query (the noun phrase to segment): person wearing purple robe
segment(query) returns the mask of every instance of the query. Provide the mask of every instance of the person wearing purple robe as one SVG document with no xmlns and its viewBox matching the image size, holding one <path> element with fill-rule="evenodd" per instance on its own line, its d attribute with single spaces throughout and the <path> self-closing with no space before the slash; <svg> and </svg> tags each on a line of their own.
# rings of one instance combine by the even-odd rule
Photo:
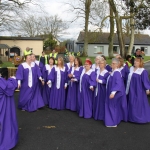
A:
<svg viewBox="0 0 150 150">
<path fill-rule="evenodd" d="M 128 67 L 127 67 L 125 63 L 124 65 L 124 59 L 122 58 L 120 58 L 118 59 L 120 63 L 119 62 L 119 67 L 118 68 L 121 73 L 122 77 L 125 87 L 126 87 L 128 77 L 129 71 Z"/>
<path fill-rule="evenodd" d="M 68 73 L 70 69 L 72 67 L 74 67 L 74 61 L 75 57 L 73 55 L 69 55 L 69 62 L 65 64 L 65 66 Z"/>
<path fill-rule="evenodd" d="M 53 67 L 49 76 L 48 77 L 48 83 L 47 83 L 50 87 L 51 85 L 51 90 L 49 102 L 49 108 L 60 110 L 66 109 L 65 108 L 65 97 L 66 91 L 65 91 L 67 87 L 67 72 L 66 68 L 67 69 L 64 65 L 64 61 L 62 57 L 58 57 L 58 61 L 57 66 Z"/>
<path fill-rule="evenodd" d="M 68 91 L 66 103 L 66 109 L 69 109 L 73 111 L 77 111 L 78 107 L 77 109 L 78 105 L 78 96 L 79 84 L 80 76 L 82 72 L 83 68 L 82 66 L 82 62 L 78 56 L 76 59 L 75 57 L 75 67 L 71 67 L 68 73 L 69 83 L 68 87 Z"/>
<path fill-rule="evenodd" d="M 130 72 L 128 78 L 127 84 L 126 91 L 128 102 L 128 121 L 138 123 L 146 123 L 150 122 L 150 106 L 148 101 L 147 94 L 149 94 L 150 86 L 150 82 L 148 76 L 148 72 L 143 67 L 143 62 L 141 58 L 135 58 L 134 63 L 134 67 L 132 67 L 130 68 Z"/>
<path fill-rule="evenodd" d="M 95 70 L 94 72 L 92 68 L 91 70 L 92 62 L 90 60 L 86 60 L 85 62 L 85 66 L 80 77 L 79 94 L 79 116 L 82 117 L 87 118 L 91 118 L 92 116 L 93 103 L 94 97 L 94 89 L 96 86 L 96 75 Z"/>
<path fill-rule="evenodd" d="M 101 56 L 99 55 L 97 56 L 96 56 L 95 60 L 95 64 L 92 65 L 93 72 L 94 70 L 96 73 L 99 68 L 99 62 L 101 58 Z"/>
<path fill-rule="evenodd" d="M 27 61 L 19 65 L 18 69 L 16 73 L 16 77 L 18 81 L 18 88 L 20 88 L 20 90 L 18 106 L 23 111 L 28 111 L 30 112 L 35 111 L 39 108 L 43 107 L 44 106 L 44 102 L 42 97 L 41 94 L 40 89 L 38 85 L 38 81 L 40 80 L 44 85 L 44 82 L 41 76 L 41 73 L 39 68 L 31 59 L 31 55 L 27 55 L 26 57 L 25 55 L 26 60 Z"/>
<path fill-rule="evenodd" d="M 112 71 L 112 67 L 110 65 L 106 64 L 105 69 L 109 72 L 111 73 Z M 103 57 L 106 62 L 106 57 L 103 55 L 100 56 Z"/>
<path fill-rule="evenodd" d="M 93 104 L 93 116 L 95 120 L 104 120 L 105 114 L 105 106 L 106 90 L 106 85 L 107 79 L 109 75 L 109 72 L 105 69 L 106 63 L 106 62 L 103 58 L 99 61 L 99 66 L 100 68 L 101 69 L 97 70 L 97 77 L 96 82 L 97 80 L 97 86 L 95 90 L 95 96 Z"/>
<path fill-rule="evenodd" d="M 105 120 L 104 120 L 106 128 L 107 127 L 117 127 L 118 124 L 122 121 L 127 121 L 127 102 L 126 97 L 124 84 L 122 79 L 120 71 L 118 70 L 119 64 L 119 60 L 115 58 L 113 58 L 112 61 L 112 72 L 109 76 L 107 80 L 106 89 L 105 109 Z"/>
<path fill-rule="evenodd" d="M 14 92 L 17 87 L 17 82 L 15 78 L 16 77 L 12 77 L 7 80 L 6 80 L 1 77 L 0 78 L 0 150 L 9 150 L 13 148 L 17 144 L 18 140 L 18 125 L 17 121 L 15 105 L 14 100 L 14 95 L 13 97 Z"/>
<path fill-rule="evenodd" d="M 42 71 L 42 75 L 45 82 L 42 93 L 42 95 L 45 105 L 48 105 L 49 104 L 50 96 L 51 89 L 51 85 L 47 84 L 48 80 L 48 76 L 50 75 L 52 69 L 55 65 L 55 59 L 52 57 L 50 57 L 49 60 L 49 64 L 46 64 L 43 69 Z"/>
<path fill-rule="evenodd" d="M 35 53 L 34 55 L 32 52 L 31 57 L 32 62 L 34 62 L 39 68 L 42 76 L 42 71 L 44 67 L 44 64 L 41 62 L 37 60 L 36 61 Z M 38 81 L 38 85 L 40 89 L 41 94 L 42 96 L 43 86 L 40 80 Z M 43 79 L 43 76 L 42 77 Z"/>
</svg>

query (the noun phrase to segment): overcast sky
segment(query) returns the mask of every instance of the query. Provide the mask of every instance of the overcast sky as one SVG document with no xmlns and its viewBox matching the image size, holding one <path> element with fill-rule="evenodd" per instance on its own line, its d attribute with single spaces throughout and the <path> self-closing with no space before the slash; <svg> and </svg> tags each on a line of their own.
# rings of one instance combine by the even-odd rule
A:
<svg viewBox="0 0 150 150">
<path fill-rule="evenodd" d="M 70 8 L 69 5 L 67 5 L 64 3 L 69 1 L 67 0 L 43 0 L 43 4 L 45 9 L 45 11 L 49 12 L 50 15 L 58 15 L 62 20 L 67 21 L 68 21 L 69 25 L 69 29 L 66 30 L 66 34 L 62 35 L 61 34 L 61 38 L 73 39 L 77 39 L 78 36 L 80 31 L 83 30 L 84 26 L 83 27 L 83 22 L 80 20 L 78 20 L 72 23 L 71 22 L 74 18 L 74 14 L 69 11 Z"/>
</svg>

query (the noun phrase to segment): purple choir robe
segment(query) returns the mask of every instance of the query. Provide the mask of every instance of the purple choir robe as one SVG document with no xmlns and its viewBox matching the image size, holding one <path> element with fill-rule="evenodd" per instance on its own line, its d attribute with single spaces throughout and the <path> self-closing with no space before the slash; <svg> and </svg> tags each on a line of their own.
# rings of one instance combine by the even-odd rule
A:
<svg viewBox="0 0 150 150">
<path fill-rule="evenodd" d="M 36 60 L 34 63 L 39 67 L 42 77 L 43 79 L 43 74 L 42 73 L 44 66 L 42 62 Z M 43 86 L 40 80 L 38 82 L 39 89 L 40 87 L 41 94 L 42 96 L 43 92 Z"/>
<path fill-rule="evenodd" d="M 41 77 L 41 73 L 39 68 L 33 61 L 31 64 L 31 68 L 26 62 L 19 65 L 18 69 L 16 73 L 16 76 L 17 80 L 21 81 L 21 86 L 20 90 L 19 99 L 18 107 L 23 110 L 29 111 L 30 112 L 35 111 L 39 108 L 43 107 L 44 106 L 44 102 L 42 97 L 41 94 L 39 86 L 39 78 Z"/>
<path fill-rule="evenodd" d="M 104 116 L 105 112 L 105 106 L 106 90 L 106 85 L 107 79 L 109 75 L 109 73 L 105 68 L 105 71 L 104 69 L 101 73 L 99 69 L 97 72 L 97 77 L 99 80 L 99 82 L 97 82 L 97 86 L 95 90 L 95 96 L 93 104 L 93 116 L 95 120 L 104 120 L 105 114 Z"/>
<path fill-rule="evenodd" d="M 106 89 L 105 109 L 105 126 L 113 126 L 117 125 L 122 121 L 120 120 L 127 121 L 127 102 L 126 97 L 124 84 L 122 79 L 121 74 L 118 69 L 115 69 L 110 75 L 107 80 Z M 111 92 L 116 92 L 114 98 L 112 99 L 109 98 Z"/>
<path fill-rule="evenodd" d="M 81 72 L 82 74 L 83 67 L 79 67 L 75 69 L 74 67 L 71 67 L 68 73 L 69 74 L 73 74 L 73 79 L 75 79 L 74 83 L 73 81 L 72 83 L 70 79 L 69 80 L 68 91 L 66 103 L 66 109 L 69 109 L 73 111 L 77 111 L 78 103 L 78 97 L 79 83 Z"/>
<path fill-rule="evenodd" d="M 51 88 L 48 84 L 47 86 L 48 78 L 48 77 L 51 71 L 54 66 L 53 65 L 51 69 L 49 64 L 46 64 L 43 69 L 42 71 L 42 75 L 45 83 L 42 91 L 42 95 L 45 105 L 48 105 L 49 104 L 50 96 Z"/>
<path fill-rule="evenodd" d="M 128 77 L 129 71 L 128 67 L 126 65 L 120 68 L 119 67 L 119 71 L 121 72 L 122 77 L 125 87 L 126 87 Z"/>
<path fill-rule="evenodd" d="M 112 72 L 112 69 L 110 65 L 106 64 L 106 65 L 105 69 L 109 72 Z"/>
<path fill-rule="evenodd" d="M 79 95 L 79 100 L 78 98 L 79 104 L 79 116 L 82 117 L 87 118 L 91 118 L 92 116 L 93 103 L 94 97 L 94 90 L 93 92 L 90 88 L 90 86 L 96 87 L 96 73 L 91 69 L 87 72 L 85 74 L 85 70 L 84 68 L 80 77 Z"/>
<path fill-rule="evenodd" d="M 68 73 L 71 67 L 70 64 L 70 62 L 66 63 L 65 66 Z M 72 67 L 74 67 L 74 63 L 73 62 Z"/>
<path fill-rule="evenodd" d="M 67 86 L 67 71 L 65 66 L 63 69 L 59 69 L 56 65 L 55 67 L 53 67 L 49 76 L 48 75 L 48 80 L 50 81 L 52 85 L 51 90 L 49 102 L 49 108 L 60 110 L 66 109 L 65 108 L 65 97 L 66 91 L 64 87 L 65 86 Z"/>
<path fill-rule="evenodd" d="M 148 76 L 148 72 L 143 68 L 138 68 L 134 73 L 134 67 L 131 67 L 130 69 L 130 73 L 128 77 L 127 88 L 126 86 L 126 91 L 128 102 L 128 119 L 130 122 L 141 123 L 145 123 L 150 122 L 150 107 L 146 93 L 147 92 L 145 91 L 150 89 L 150 84 Z"/>
<path fill-rule="evenodd" d="M 17 87 L 17 81 L 15 80 L 16 79 L 10 78 L 7 80 L 4 79 L 0 77 L 0 150 L 7 150 L 11 149 L 17 144 L 18 140 L 18 125 L 16 115 L 16 110 L 14 100 L 14 95 L 13 97 L 14 92 Z"/>
</svg>

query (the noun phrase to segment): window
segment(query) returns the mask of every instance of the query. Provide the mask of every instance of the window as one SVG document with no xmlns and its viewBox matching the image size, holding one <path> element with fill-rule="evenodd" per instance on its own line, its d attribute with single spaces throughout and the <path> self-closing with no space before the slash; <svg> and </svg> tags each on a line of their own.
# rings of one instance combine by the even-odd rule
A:
<svg viewBox="0 0 150 150">
<path fill-rule="evenodd" d="M 83 45 L 79 45 L 79 50 L 80 52 L 83 51 Z"/>
<path fill-rule="evenodd" d="M 104 46 L 95 46 L 94 49 L 95 49 L 94 53 L 99 54 L 103 54 L 104 52 Z"/>
<path fill-rule="evenodd" d="M 113 52 L 114 54 L 118 54 L 118 48 L 117 50 L 118 47 L 117 46 L 113 46 Z"/>
<path fill-rule="evenodd" d="M 141 47 L 141 51 L 142 51 L 146 54 L 148 54 L 148 48 L 146 47 Z"/>
</svg>

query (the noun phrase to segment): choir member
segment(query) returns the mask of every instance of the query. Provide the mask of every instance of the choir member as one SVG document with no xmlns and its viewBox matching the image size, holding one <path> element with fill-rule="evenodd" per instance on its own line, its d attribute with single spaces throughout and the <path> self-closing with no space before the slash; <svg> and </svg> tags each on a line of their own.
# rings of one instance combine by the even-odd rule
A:
<svg viewBox="0 0 150 150">
<path fill-rule="evenodd" d="M 77 111 L 78 103 L 78 96 L 79 84 L 80 76 L 82 72 L 83 68 L 82 66 L 82 62 L 78 56 L 76 59 L 75 57 L 75 64 L 74 62 L 75 66 L 73 67 L 71 67 L 68 73 L 69 82 L 68 91 L 66 103 L 66 108 L 71 110 L 73 111 Z"/>
<path fill-rule="evenodd" d="M 106 63 L 105 69 L 109 72 L 111 73 L 112 71 L 112 69 L 110 65 Z M 103 55 L 100 56 L 103 57 L 106 62 L 106 57 Z"/>
<path fill-rule="evenodd" d="M 39 68 L 31 59 L 31 55 L 27 55 L 25 56 L 26 62 L 23 63 L 19 65 L 18 69 L 16 73 L 16 77 L 18 81 L 18 88 L 20 88 L 19 100 L 18 107 L 24 111 L 26 111 L 25 110 L 30 112 L 35 111 L 39 108 L 43 107 L 44 105 L 43 99 L 41 95 L 40 89 L 38 85 L 39 85 L 38 81 L 40 80 L 42 83 L 43 85 L 44 83 L 44 82 L 41 76 L 41 73 Z"/>
<path fill-rule="evenodd" d="M 42 95 L 44 102 L 45 105 L 48 105 L 49 104 L 50 94 L 51 89 L 51 85 L 47 84 L 48 80 L 48 76 L 50 75 L 52 69 L 55 65 L 55 59 L 52 57 L 50 57 L 48 62 L 49 63 L 45 65 L 42 71 L 42 75 L 45 83 L 42 91 Z"/>
<path fill-rule="evenodd" d="M 91 118 L 92 116 L 92 109 L 93 105 L 92 107 L 94 96 L 94 89 L 96 86 L 96 75 L 95 70 L 94 72 L 92 68 L 91 70 L 92 62 L 90 60 L 86 60 L 84 66 L 84 68 L 80 77 L 79 94 L 79 116 L 82 117 L 87 118 Z"/>
<path fill-rule="evenodd" d="M 69 71 L 71 67 L 74 67 L 74 61 L 75 57 L 73 55 L 69 55 L 69 62 L 65 64 L 66 70 Z"/>
<path fill-rule="evenodd" d="M 120 120 L 127 121 L 127 102 L 126 97 L 124 84 L 122 79 L 120 71 L 118 69 L 119 64 L 119 60 L 115 58 L 113 58 L 112 61 L 112 72 L 108 78 L 107 80 L 106 89 L 105 109 L 105 126 L 108 127 L 117 127 L 117 125 L 122 121 Z"/>
<path fill-rule="evenodd" d="M 128 121 L 138 123 L 145 123 L 150 122 L 150 107 L 146 93 L 147 94 L 149 94 L 150 84 L 148 76 L 148 72 L 143 68 L 143 63 L 142 58 L 135 58 L 134 63 L 134 67 L 132 67 L 130 68 L 130 72 L 128 78 L 127 86 L 126 88 L 126 92 L 128 100 Z"/>
<path fill-rule="evenodd" d="M 96 73 L 99 68 L 99 62 L 101 58 L 101 56 L 99 55 L 97 56 L 96 56 L 95 60 L 95 64 L 92 65 L 92 68 Z"/>
<path fill-rule="evenodd" d="M 124 59 L 122 58 L 117 59 L 119 60 L 119 67 L 118 68 L 121 73 L 122 77 L 125 87 L 126 87 L 127 80 L 129 72 L 129 71 L 128 67 L 124 64 Z"/>
<path fill-rule="evenodd" d="M 17 144 L 18 140 L 18 125 L 16 116 L 16 112 L 14 100 L 14 95 L 13 97 L 14 92 L 17 87 L 17 82 L 15 78 L 15 77 L 10 78 L 7 80 L 6 80 L 1 77 L 0 78 L 0 150 L 9 150 L 13 148 Z"/>
<path fill-rule="evenodd" d="M 53 67 L 49 76 L 48 77 L 48 85 L 52 86 L 51 87 L 51 92 L 49 102 L 49 108 L 60 110 L 65 109 L 65 92 L 66 94 L 65 90 L 67 87 L 67 69 L 64 65 L 64 61 L 62 57 L 58 57 L 58 61 L 57 66 Z"/>
<path fill-rule="evenodd" d="M 99 64 L 99 68 L 101 69 L 97 70 L 97 77 L 96 82 L 97 80 L 97 86 L 95 90 L 95 98 L 93 104 L 93 116 L 95 120 L 104 120 L 105 106 L 106 89 L 106 85 L 107 79 L 109 75 L 109 72 L 105 69 L 106 63 L 106 61 L 102 58 L 101 60 L 100 58 Z"/>
</svg>

